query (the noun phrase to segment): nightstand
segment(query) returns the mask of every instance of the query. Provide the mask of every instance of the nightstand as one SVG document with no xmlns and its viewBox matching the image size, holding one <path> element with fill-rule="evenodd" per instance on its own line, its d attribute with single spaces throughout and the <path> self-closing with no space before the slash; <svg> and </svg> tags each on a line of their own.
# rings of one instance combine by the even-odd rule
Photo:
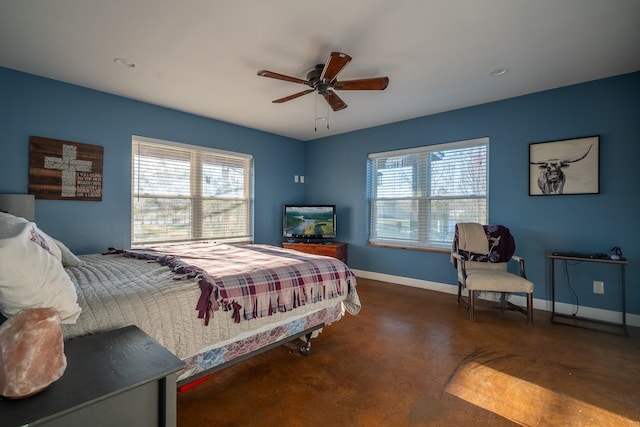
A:
<svg viewBox="0 0 640 427">
<path fill-rule="evenodd" d="M 30 425 L 52 427 L 89 426 L 93 427 L 122 426 L 157 426 L 176 427 L 176 372 L 183 367 L 184 363 L 154 340 L 135 326 L 65 340 L 64 347 L 67 363 L 65 374 L 45 390 L 29 398 L 14 400 L 0 400 L 1 425 L 5 427 Z"/>
</svg>

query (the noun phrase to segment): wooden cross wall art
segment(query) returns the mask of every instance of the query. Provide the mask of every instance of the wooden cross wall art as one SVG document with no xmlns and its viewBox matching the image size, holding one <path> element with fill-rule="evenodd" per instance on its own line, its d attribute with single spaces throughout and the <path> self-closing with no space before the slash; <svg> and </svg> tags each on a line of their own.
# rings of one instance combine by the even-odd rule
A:
<svg viewBox="0 0 640 427">
<path fill-rule="evenodd" d="M 30 136 L 29 166 L 29 193 L 34 195 L 36 199 L 102 201 L 103 177 L 103 147 L 94 145 Z"/>
</svg>

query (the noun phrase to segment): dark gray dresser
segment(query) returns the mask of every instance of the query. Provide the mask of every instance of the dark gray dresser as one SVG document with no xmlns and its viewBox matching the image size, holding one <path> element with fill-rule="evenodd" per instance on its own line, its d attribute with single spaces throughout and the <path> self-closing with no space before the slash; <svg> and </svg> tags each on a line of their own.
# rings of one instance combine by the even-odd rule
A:
<svg viewBox="0 0 640 427">
<path fill-rule="evenodd" d="M 135 326 L 124 328 L 65 341 L 65 352 L 68 364 L 64 375 L 42 392 L 26 399 L 12 400 L 0 400 L 0 423 L 3 427 L 24 426 L 70 427 L 79 426 L 101 427 L 106 426 L 176 426 L 176 372 L 184 366 L 183 362 Z"/>
</svg>

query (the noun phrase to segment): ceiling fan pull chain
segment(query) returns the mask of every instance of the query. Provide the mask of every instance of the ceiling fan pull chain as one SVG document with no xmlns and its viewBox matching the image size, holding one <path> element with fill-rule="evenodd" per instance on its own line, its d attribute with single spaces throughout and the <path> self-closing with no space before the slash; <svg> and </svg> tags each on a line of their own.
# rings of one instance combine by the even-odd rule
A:
<svg viewBox="0 0 640 427">
<path fill-rule="evenodd" d="M 329 124 L 330 118 L 329 113 L 330 115 L 329 107 L 327 103 L 326 118 L 326 126 L 328 131 L 330 128 Z"/>
</svg>

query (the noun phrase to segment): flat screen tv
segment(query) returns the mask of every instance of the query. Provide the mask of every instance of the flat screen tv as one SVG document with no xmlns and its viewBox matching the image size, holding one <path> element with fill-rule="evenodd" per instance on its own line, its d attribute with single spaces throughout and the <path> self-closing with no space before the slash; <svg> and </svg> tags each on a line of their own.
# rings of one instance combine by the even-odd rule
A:
<svg viewBox="0 0 640 427">
<path fill-rule="evenodd" d="M 309 241 L 323 239 L 332 239 L 336 237 L 336 209 L 335 205 L 285 205 L 283 215 L 283 236 L 289 239 Z"/>
</svg>

